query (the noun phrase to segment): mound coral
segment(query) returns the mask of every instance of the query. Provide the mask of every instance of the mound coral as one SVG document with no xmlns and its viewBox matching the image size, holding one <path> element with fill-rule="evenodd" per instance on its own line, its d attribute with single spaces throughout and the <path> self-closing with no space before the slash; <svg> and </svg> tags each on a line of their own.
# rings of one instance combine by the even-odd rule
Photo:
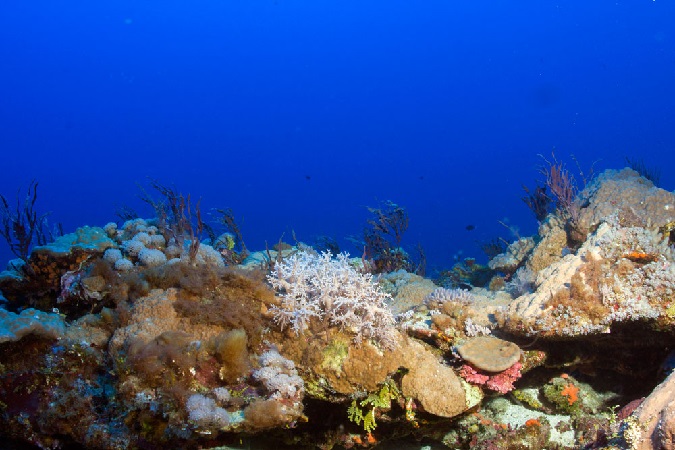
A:
<svg viewBox="0 0 675 450">
<path fill-rule="evenodd" d="M 163 264 L 168 260 L 162 251 L 155 249 L 144 248 L 139 251 L 138 256 L 139 261 L 145 266 L 151 267 L 155 267 Z"/>
</svg>

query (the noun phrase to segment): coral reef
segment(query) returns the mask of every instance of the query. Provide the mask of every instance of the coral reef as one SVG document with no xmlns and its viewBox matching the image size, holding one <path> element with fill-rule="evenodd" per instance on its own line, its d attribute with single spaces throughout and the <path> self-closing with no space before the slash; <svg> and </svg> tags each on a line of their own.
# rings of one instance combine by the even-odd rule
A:
<svg viewBox="0 0 675 450">
<path fill-rule="evenodd" d="M 469 258 L 442 272 L 434 283 L 413 272 L 396 239 L 405 231 L 408 216 L 391 202 L 388 210 L 373 210 L 372 226 L 395 234 L 379 264 L 377 278 L 368 273 L 377 259 L 351 259 L 345 254 L 319 253 L 300 242 L 248 254 L 230 211 L 222 211 L 229 232 L 200 241 L 200 230 L 207 228 L 187 197 L 157 185 L 166 203 L 151 202 L 159 217 L 82 228 L 47 245 L 35 247 L 24 259 L 12 260 L 0 278 L 0 438 L 40 448 L 208 448 L 227 446 L 317 448 L 368 446 L 407 439 L 427 439 L 454 448 L 558 448 L 670 448 L 675 429 L 672 413 L 675 309 L 675 194 L 659 189 L 632 169 L 602 173 L 581 191 L 553 191 L 558 209 L 544 217 L 548 207 L 539 190 L 535 199 L 540 221 L 538 235 L 519 239 L 494 254 L 486 267 Z M 569 174 L 556 160 L 549 168 L 547 189 L 569 186 Z"/>
</svg>

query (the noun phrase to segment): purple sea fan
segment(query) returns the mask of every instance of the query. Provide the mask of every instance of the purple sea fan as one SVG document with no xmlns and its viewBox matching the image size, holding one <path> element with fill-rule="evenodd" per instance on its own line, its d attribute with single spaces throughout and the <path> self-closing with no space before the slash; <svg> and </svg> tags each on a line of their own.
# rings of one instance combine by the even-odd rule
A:
<svg viewBox="0 0 675 450">
<path fill-rule="evenodd" d="M 316 317 L 355 335 L 354 340 L 358 343 L 364 338 L 370 338 L 389 348 L 393 347 L 395 339 L 394 317 L 384 301 L 389 297 L 373 279 L 371 274 L 360 274 L 349 262 L 348 254 L 342 253 L 333 258 L 330 252 L 325 252 L 319 255 L 311 252 L 299 252 L 277 264 L 272 272 L 268 275 L 268 279 L 281 298 L 281 305 L 272 309 L 275 321 L 283 328 L 290 326 L 298 335 L 308 329 L 311 317 Z"/>
</svg>

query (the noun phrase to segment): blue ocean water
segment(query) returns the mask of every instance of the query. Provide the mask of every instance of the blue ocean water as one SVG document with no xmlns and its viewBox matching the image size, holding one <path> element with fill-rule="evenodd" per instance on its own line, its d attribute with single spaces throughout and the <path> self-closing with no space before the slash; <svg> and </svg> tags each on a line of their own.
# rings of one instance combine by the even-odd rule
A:
<svg viewBox="0 0 675 450">
<path fill-rule="evenodd" d="M 419 242 L 425 247 L 431 270 L 449 267 L 459 255 L 481 257 L 478 243 L 510 234 L 500 221 L 531 235 L 537 223 L 521 199 L 523 183 L 533 188 L 542 159 L 553 151 L 580 179 L 574 157 L 583 171 L 624 167 L 626 157 L 641 159 L 649 166 L 661 168 L 661 187 L 675 189 L 675 40 L 675 3 L 666 0 L 588 1 L 348 1 L 246 0 L 71 2 L 5 0 L 0 5 L 0 192 L 11 199 L 33 179 L 39 180 L 38 210 L 51 212 L 50 221 L 62 223 L 67 233 L 84 224 L 101 225 L 116 220 L 115 211 L 125 205 L 148 217 L 152 213 L 139 199 L 138 183 L 147 187 L 149 177 L 201 200 L 201 208 L 231 208 L 239 219 L 247 246 L 256 251 L 284 236 L 310 242 L 318 235 L 329 235 L 354 255 L 362 251 L 346 237 L 360 235 L 368 215 L 367 207 L 389 199 L 408 209 L 411 224 L 404 242 L 411 250 Z M 4 242 L 0 242 L 0 261 L 12 256 Z"/>
</svg>

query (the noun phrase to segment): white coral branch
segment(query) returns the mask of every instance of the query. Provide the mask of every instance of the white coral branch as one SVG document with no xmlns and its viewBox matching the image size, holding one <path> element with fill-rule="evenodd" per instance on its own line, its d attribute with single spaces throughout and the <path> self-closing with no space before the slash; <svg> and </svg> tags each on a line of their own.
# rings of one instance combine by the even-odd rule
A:
<svg viewBox="0 0 675 450">
<path fill-rule="evenodd" d="M 307 252 L 300 252 L 277 264 L 275 268 L 268 276 L 268 280 L 281 298 L 281 304 L 271 309 L 275 320 L 283 329 L 289 326 L 299 335 L 308 329 L 311 317 L 316 317 L 355 335 L 355 341 L 359 342 L 364 338 L 371 338 L 386 346 L 392 346 L 394 341 L 394 317 L 384 301 L 390 296 L 381 290 L 370 274 L 359 273 L 350 265 L 348 254 L 342 253 L 333 258 L 329 251 L 319 255 Z"/>
</svg>

